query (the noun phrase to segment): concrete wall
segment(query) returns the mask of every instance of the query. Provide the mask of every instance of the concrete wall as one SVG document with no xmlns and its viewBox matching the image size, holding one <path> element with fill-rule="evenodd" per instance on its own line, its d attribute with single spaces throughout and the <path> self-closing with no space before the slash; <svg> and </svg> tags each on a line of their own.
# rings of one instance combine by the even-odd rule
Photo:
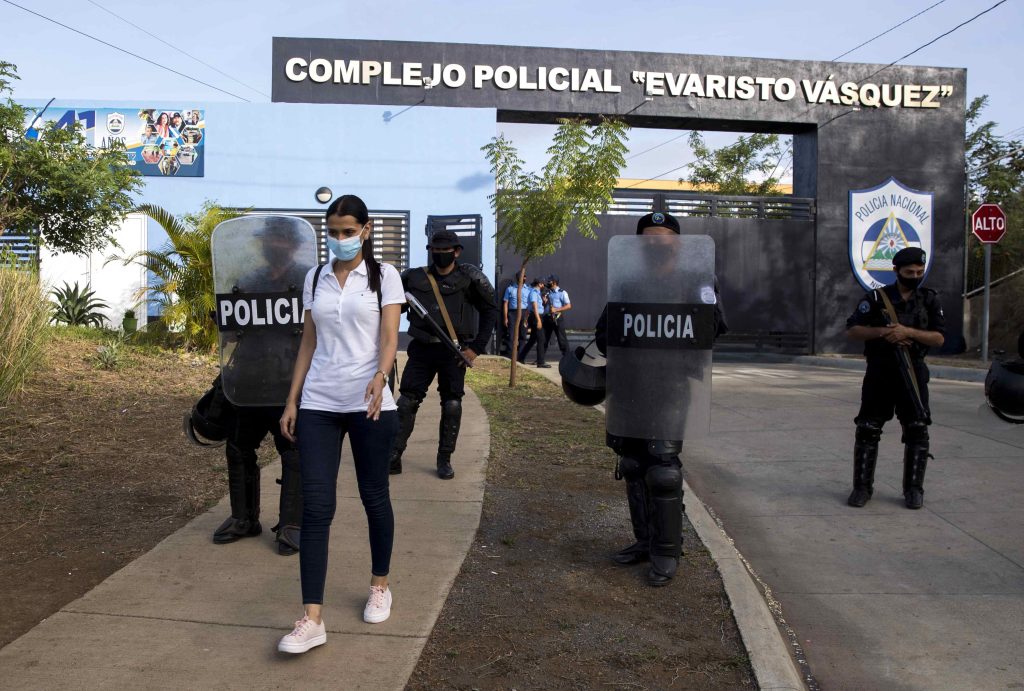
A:
<svg viewBox="0 0 1024 691">
<path fill-rule="evenodd" d="M 43 285 L 48 289 L 62 288 L 65 282 L 72 286 L 77 282 L 82 289 L 88 284 L 95 293 L 95 298 L 106 303 L 107 308 L 100 310 L 107 318 L 108 326 L 119 328 L 126 309 L 133 309 L 140 320 L 145 313 L 144 302 L 137 294 L 146 287 L 146 271 L 141 266 L 135 265 L 124 266 L 121 262 L 106 262 L 114 254 L 128 256 L 147 247 L 147 218 L 140 214 L 130 214 L 115 233 L 116 247 L 112 244 L 86 255 L 54 252 L 44 247 L 40 249 L 40 272 Z"/>
</svg>

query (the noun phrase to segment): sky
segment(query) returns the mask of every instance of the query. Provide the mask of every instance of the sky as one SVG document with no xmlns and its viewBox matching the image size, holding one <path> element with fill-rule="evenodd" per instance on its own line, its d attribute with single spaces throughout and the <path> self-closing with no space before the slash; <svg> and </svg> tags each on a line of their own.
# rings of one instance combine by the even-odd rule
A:
<svg viewBox="0 0 1024 691">
<path fill-rule="evenodd" d="M 200 3 L 143 3 L 124 0 L 15 0 L 19 5 L 253 102 L 270 102 L 272 36 L 343 38 L 496 44 L 829 61 L 925 9 L 924 13 L 842 59 L 857 62 L 889 64 L 1000 1 L 990 0 L 863 0 L 859 2 L 775 0 L 771 3 L 724 0 L 714 3 L 674 0 L 542 0 L 480 2 L 476 0 L 362 2 L 311 0 L 301 3 L 261 0 L 210 0 Z M 240 100 L 74 33 L 0 0 L 0 60 L 16 63 L 20 78 L 13 93 L 18 100 L 56 98 L 88 103 L 108 100 L 206 103 Z M 1024 33 L 1024 0 L 1007 0 L 993 10 L 908 58 L 902 64 L 967 68 L 968 100 L 987 93 L 991 102 L 983 117 L 998 123 L 996 133 L 1024 139 L 1024 98 L 1019 43 Z M 693 159 L 680 131 L 634 130 L 630 134 L 630 153 L 622 177 L 675 179 L 685 171 L 667 172 Z M 541 167 L 552 130 L 550 126 L 501 124 L 498 129 L 514 140 L 530 167 Z M 708 142 L 720 147 L 737 135 L 711 134 Z M 113 15 L 118 15 L 174 46 L 167 45 Z M 203 60 L 202 65 L 174 48 Z"/>
</svg>

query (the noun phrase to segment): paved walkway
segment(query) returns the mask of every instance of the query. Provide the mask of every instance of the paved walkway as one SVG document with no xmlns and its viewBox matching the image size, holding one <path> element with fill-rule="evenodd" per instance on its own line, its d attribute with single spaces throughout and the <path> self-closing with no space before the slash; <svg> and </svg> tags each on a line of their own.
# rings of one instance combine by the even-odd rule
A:
<svg viewBox="0 0 1024 691">
<path fill-rule="evenodd" d="M 277 653 L 276 642 L 302 614 L 297 557 L 280 557 L 274 550 L 270 528 L 277 518 L 277 463 L 266 468 L 262 476 L 262 514 L 265 531 L 261 537 L 223 546 L 213 546 L 209 536 L 230 511 L 226 500 L 173 534 L 149 552 L 0 651 L 0 689 L 57 688 L 96 689 L 285 688 L 400 689 L 405 686 L 469 548 L 479 522 L 483 496 L 485 463 L 489 450 L 489 429 L 483 409 L 474 393 L 467 391 L 462 429 L 453 462 L 457 475 L 453 481 L 439 481 L 433 471 L 440 406 L 433 391 L 422 407 L 404 462 L 405 472 L 391 481 L 397 531 L 390 576 L 395 598 L 391 620 L 371 626 L 360 619 L 369 586 L 369 552 L 365 514 L 357 495 L 347 443 L 343 456 L 338 508 L 332 532 L 325 615 L 329 643 L 299 657 Z"/>
<path fill-rule="evenodd" d="M 852 483 L 853 418 L 858 408 L 862 372 L 802 365 L 741 362 L 714 365 L 712 438 L 684 445 L 683 459 L 689 485 L 716 515 L 742 557 L 715 545 L 719 537 L 704 518 L 702 503 L 687 500 L 691 520 L 718 563 L 761 686 L 793 688 L 784 660 L 771 660 L 797 644 L 808 661 L 807 669 L 822 689 L 990 689 L 1024 687 L 1024 499 L 1024 426 L 1006 425 L 985 409 L 982 384 L 932 378 L 932 461 L 927 472 L 924 510 L 907 511 L 901 497 L 902 455 L 898 423 L 888 424 L 881 445 L 874 499 L 859 511 L 844 504 Z M 751 606 L 751 594 L 759 595 L 753 580 L 736 573 L 734 558 L 747 562 L 768 588 L 772 606 L 780 605 L 785 627 L 766 626 L 766 607 Z M 557 370 L 531 369 L 558 383 Z"/>
</svg>

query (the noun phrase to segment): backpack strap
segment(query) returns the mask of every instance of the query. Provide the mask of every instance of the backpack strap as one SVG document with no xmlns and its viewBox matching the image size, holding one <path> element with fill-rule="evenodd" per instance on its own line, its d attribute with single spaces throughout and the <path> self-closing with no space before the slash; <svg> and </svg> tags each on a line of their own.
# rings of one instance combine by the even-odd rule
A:
<svg viewBox="0 0 1024 691">
<path fill-rule="evenodd" d="M 325 264 L 318 266 L 313 278 L 311 294 L 311 300 L 315 299 L 315 294 L 318 283 L 322 272 L 326 265 L 327 264 Z"/>
</svg>

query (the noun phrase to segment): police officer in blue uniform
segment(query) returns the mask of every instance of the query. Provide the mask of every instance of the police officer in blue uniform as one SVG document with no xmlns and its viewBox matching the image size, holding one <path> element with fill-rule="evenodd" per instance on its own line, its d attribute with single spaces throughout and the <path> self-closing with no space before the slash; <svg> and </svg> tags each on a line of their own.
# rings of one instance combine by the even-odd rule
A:
<svg viewBox="0 0 1024 691">
<path fill-rule="evenodd" d="M 471 362 L 486 348 L 497 318 L 493 286 L 480 269 L 473 265 L 457 263 L 463 245 L 453 231 L 441 230 L 434 233 L 427 248 L 430 259 L 430 266 L 409 269 L 402 273 L 403 285 L 429 312 L 435 323 L 446 329 L 446 323 L 431 283 L 432 279 L 440 295 L 463 353 Z M 390 457 L 390 474 L 402 473 L 402 456 L 414 427 L 416 414 L 434 378 L 438 377 L 442 411 L 436 462 L 437 474 L 442 480 L 454 478 L 451 456 L 455 449 L 461 422 L 465 372 L 462 362 L 434 333 L 426 322 L 414 313 L 409 312 L 409 334 L 412 338 L 407 350 L 408 360 L 402 375 L 397 403 L 399 415 L 399 430 Z"/>
<path fill-rule="evenodd" d="M 523 306 L 522 320 L 520 324 L 518 342 L 521 347 L 525 341 L 529 314 L 527 310 L 528 299 L 531 291 L 530 285 L 524 281 L 522 288 L 518 289 L 519 279 L 525 273 L 521 270 L 506 288 L 503 295 L 502 314 L 502 321 L 504 329 L 504 339 L 506 351 L 511 358 L 512 340 L 512 330 L 515 324 L 515 315 L 521 302 Z"/>
<path fill-rule="evenodd" d="M 848 338 L 865 342 L 864 352 L 868 364 L 863 382 L 861 407 L 856 418 L 853 490 L 848 499 L 849 506 L 863 507 L 872 496 L 879 441 L 884 424 L 896 415 L 903 427 L 902 441 L 905 445 L 903 483 L 905 505 L 912 510 L 923 507 L 923 481 L 929 455 L 928 427 L 931 423 L 927 385 L 930 375 L 924 359 L 930 348 L 944 344 L 945 319 L 936 291 L 919 286 L 925 274 L 926 254 L 920 247 L 908 247 L 899 251 L 893 258 L 896 282 L 865 294 L 847 321 Z M 886 314 L 886 297 L 897 315 L 898 323 L 891 323 Z M 900 348 L 906 348 L 908 368 L 901 364 Z"/>
<path fill-rule="evenodd" d="M 572 308 L 568 293 L 560 287 L 558 276 L 553 274 L 548 277 L 548 295 L 543 318 L 544 334 L 544 350 L 546 351 L 550 343 L 552 332 L 556 335 L 557 341 L 561 354 L 564 356 L 568 349 L 568 343 L 564 323 L 564 313 Z"/>
<path fill-rule="evenodd" d="M 550 365 L 546 364 L 546 355 L 544 347 L 542 315 L 544 311 L 544 282 L 540 278 L 536 278 L 531 282 L 530 289 L 524 309 L 524 321 L 530 330 L 528 338 L 524 344 L 520 338 L 519 362 L 523 363 L 531 348 L 536 344 L 537 354 L 536 366 L 540 368 L 550 368 Z"/>
<path fill-rule="evenodd" d="M 612 559 L 621 566 L 650 562 L 647 578 L 648 585 L 658 587 L 668 585 L 675 576 L 682 553 L 683 475 L 681 460 L 682 441 L 670 439 L 643 439 L 617 436 L 606 432 L 606 445 L 619 456 L 615 478 L 625 480 L 628 504 L 635 542 L 614 554 Z M 680 233 L 679 221 L 669 213 L 655 212 L 638 219 L 636 235 L 671 235 Z M 608 309 L 606 305 L 595 327 L 595 340 L 599 351 L 606 355 L 608 339 Z M 716 281 L 713 333 L 715 337 L 728 332 Z"/>
</svg>

